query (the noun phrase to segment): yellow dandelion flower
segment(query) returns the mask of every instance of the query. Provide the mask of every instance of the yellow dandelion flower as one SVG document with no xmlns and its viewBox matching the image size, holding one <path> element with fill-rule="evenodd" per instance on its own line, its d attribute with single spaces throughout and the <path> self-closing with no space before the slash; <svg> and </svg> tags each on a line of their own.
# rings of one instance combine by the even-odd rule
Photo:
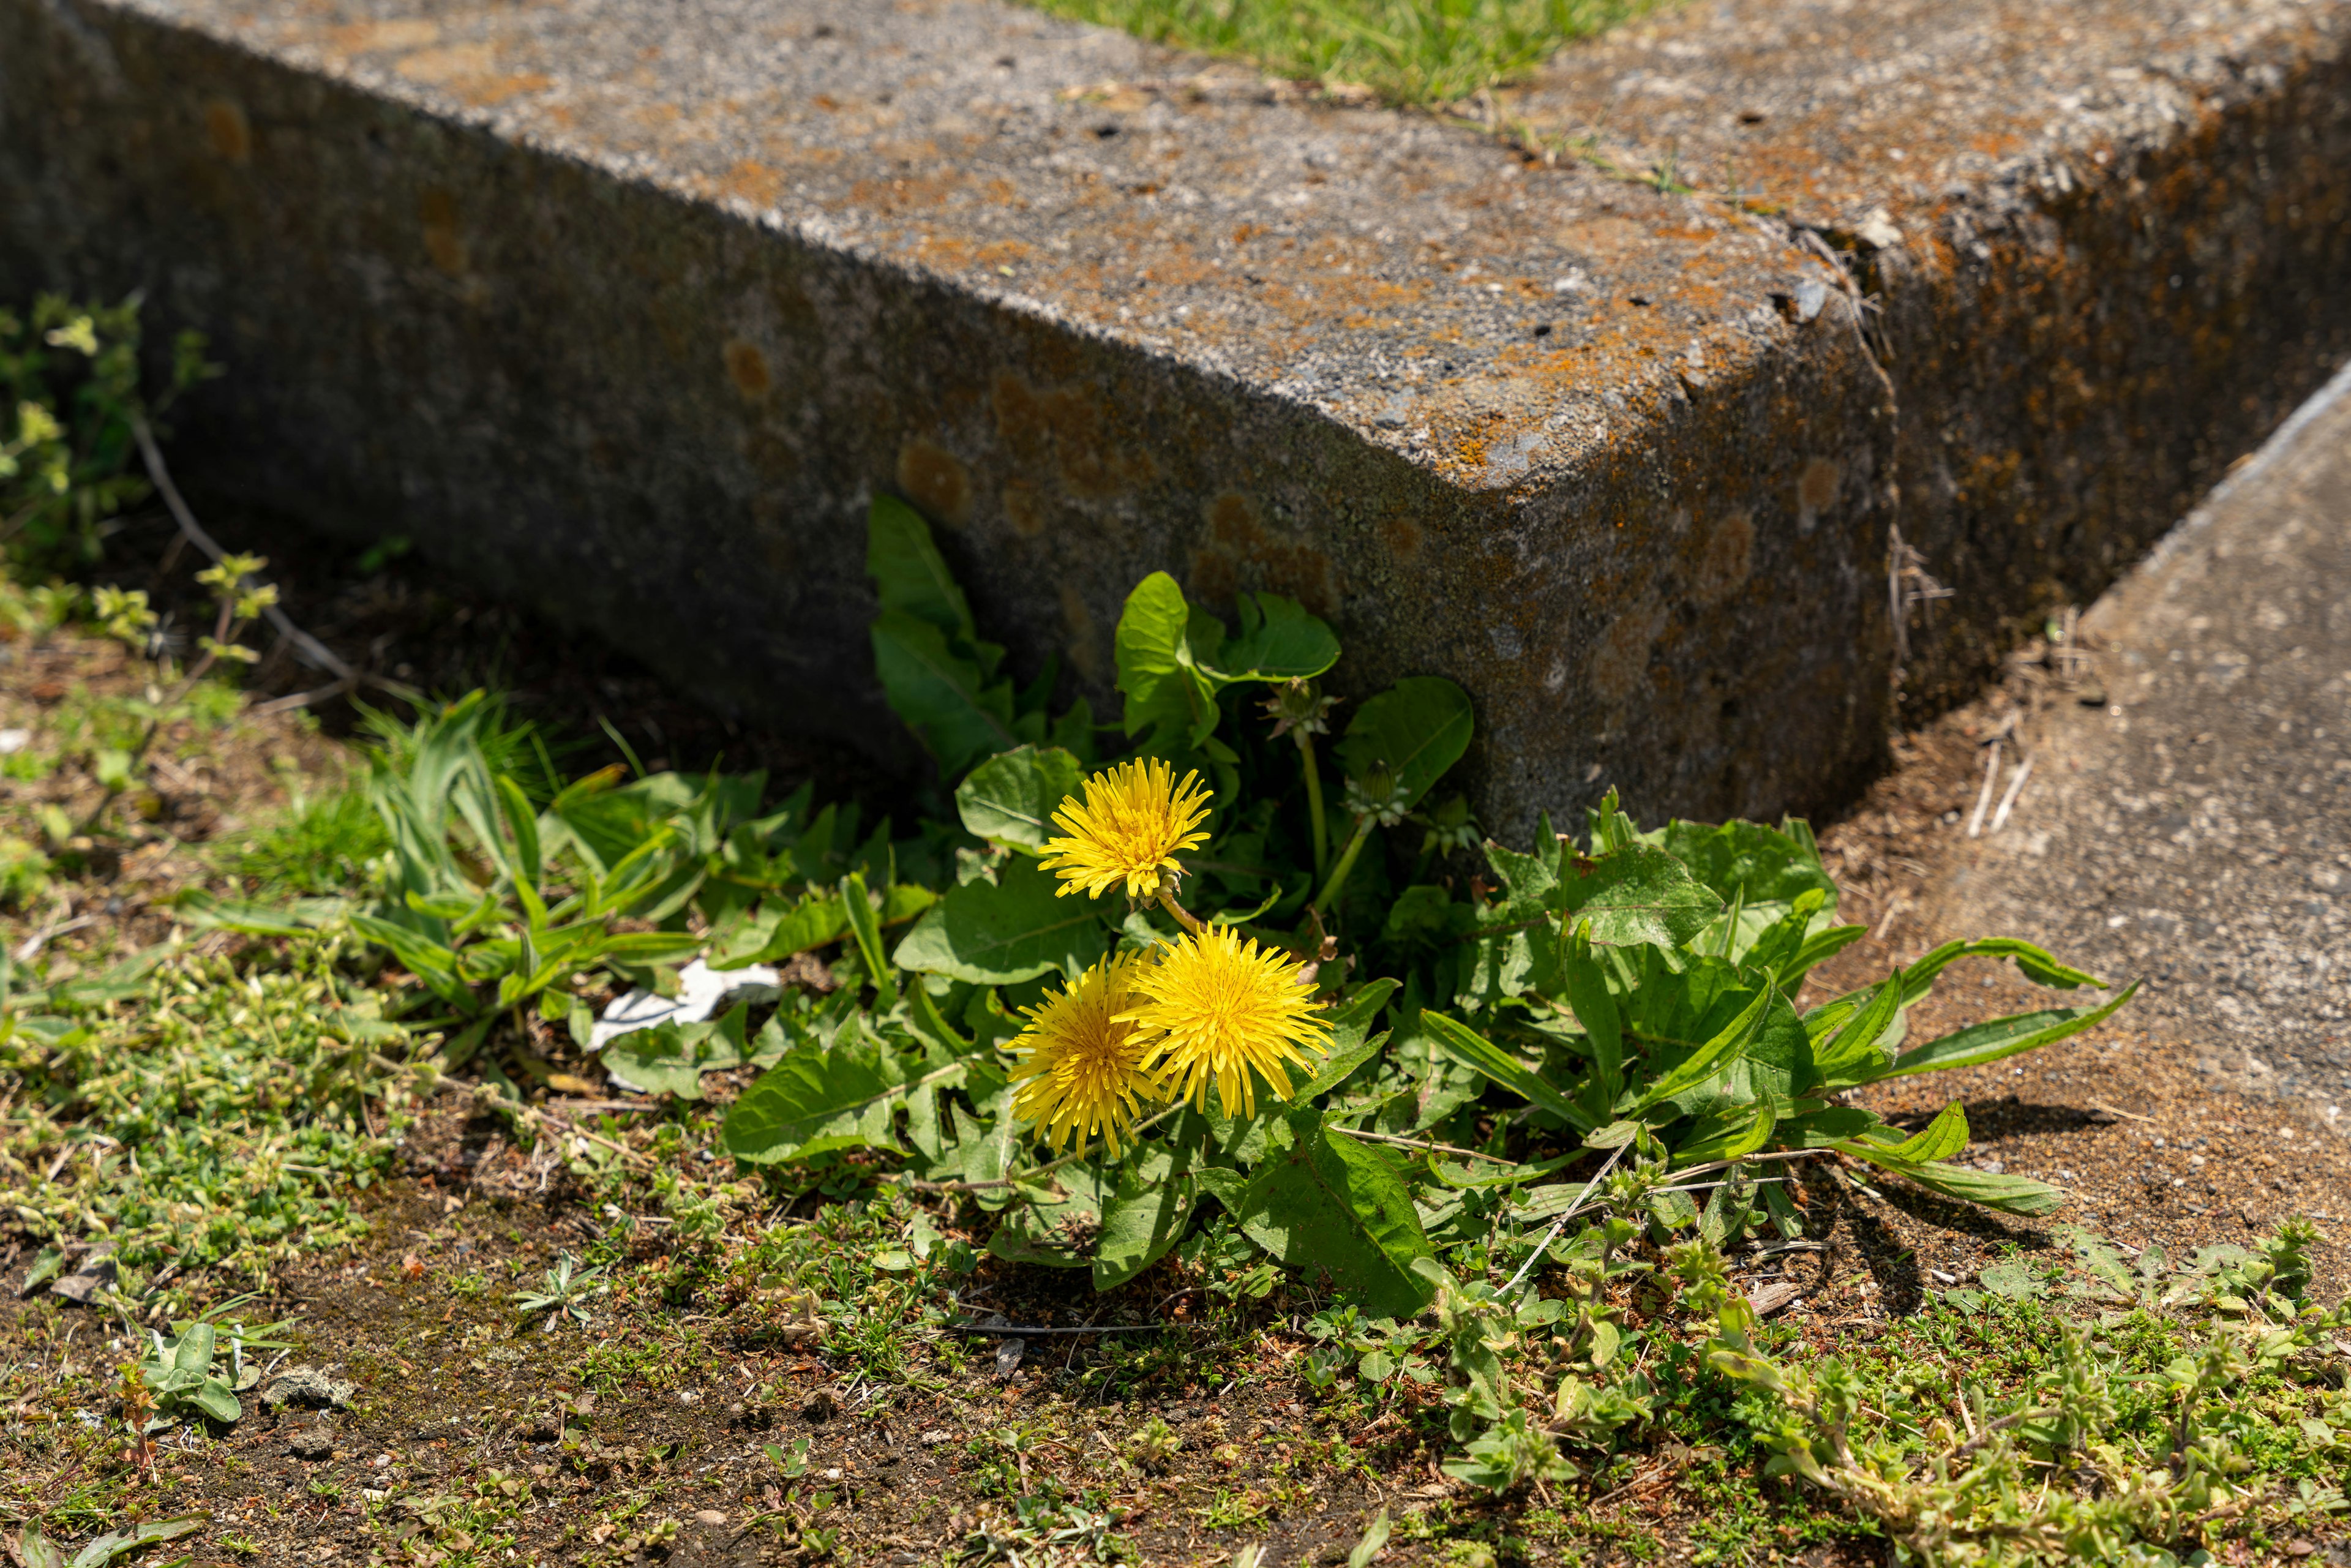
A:
<svg viewBox="0 0 2351 1568">
<path fill-rule="evenodd" d="M 1176 855 L 1207 841 L 1207 833 L 1194 831 L 1208 812 L 1208 796 L 1191 771 L 1176 785 L 1169 764 L 1158 758 L 1124 762 L 1085 781 L 1083 804 L 1066 797 L 1053 819 L 1067 835 L 1047 842 L 1045 866 L 1063 879 L 1059 894 L 1081 892 L 1095 897 L 1123 883 L 1128 896 L 1146 899 L 1158 896 L 1162 871 L 1180 871 Z"/>
<path fill-rule="evenodd" d="M 1312 987 L 1300 962 L 1279 949 L 1266 948 L 1227 927 L 1212 925 L 1174 941 L 1153 965 L 1138 968 L 1131 983 L 1141 1002 L 1124 1016 L 1153 1038 L 1144 1060 L 1170 1078 L 1170 1091 L 1205 1111 L 1208 1085 L 1215 1082 L 1226 1113 L 1253 1114 L 1259 1077 L 1280 1097 L 1288 1098 L 1293 1087 L 1285 1062 L 1308 1063 L 1328 1047 L 1329 1029 L 1309 1005 Z"/>
<path fill-rule="evenodd" d="M 1114 1157 L 1142 1103 L 1162 1096 L 1161 1078 L 1143 1061 L 1149 1035 L 1122 1015 L 1135 1000 L 1129 985 L 1140 963 L 1134 956 L 1112 956 L 1085 971 L 1070 986 L 1027 1012 L 1028 1026 L 1010 1044 L 1016 1054 L 1014 1114 L 1032 1123 L 1057 1150 L 1103 1134 Z"/>
</svg>

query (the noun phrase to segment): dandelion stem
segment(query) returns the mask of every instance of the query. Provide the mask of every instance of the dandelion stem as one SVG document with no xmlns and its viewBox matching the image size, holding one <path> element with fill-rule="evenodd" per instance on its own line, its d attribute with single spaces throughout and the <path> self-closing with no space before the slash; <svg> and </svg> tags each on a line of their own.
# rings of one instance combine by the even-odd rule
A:
<svg viewBox="0 0 2351 1568">
<path fill-rule="evenodd" d="M 1367 814 L 1358 818 L 1354 831 L 1329 878 L 1311 906 L 1318 915 L 1325 911 L 1345 882 L 1368 838 L 1375 819 Z"/>
<path fill-rule="evenodd" d="M 1157 894 L 1158 903 L 1177 923 L 1184 930 L 1196 935 L 1204 929 L 1203 923 L 1182 907 L 1174 897 L 1168 879 L 1163 878 Z"/>
<path fill-rule="evenodd" d="M 1311 735 L 1302 727 L 1293 731 L 1301 753 L 1311 821 L 1311 844 L 1314 873 L 1317 877 L 1323 876 L 1329 857 L 1329 841 L 1322 789 L 1320 779 L 1318 763 Z"/>
</svg>

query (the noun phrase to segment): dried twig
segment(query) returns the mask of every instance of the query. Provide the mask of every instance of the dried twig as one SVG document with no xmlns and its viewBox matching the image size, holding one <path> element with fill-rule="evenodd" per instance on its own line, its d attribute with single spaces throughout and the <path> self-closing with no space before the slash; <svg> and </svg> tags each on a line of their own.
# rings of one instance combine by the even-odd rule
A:
<svg viewBox="0 0 2351 1568">
<path fill-rule="evenodd" d="M 1996 736 L 1990 743 L 1982 784 L 1966 831 L 1966 837 L 1972 839 L 1980 836 L 1997 780 L 2002 746 L 2001 739 Z"/>
<path fill-rule="evenodd" d="M 225 551 L 199 523 L 173 481 L 144 415 L 132 414 L 131 428 L 148 474 L 183 534 L 216 565 L 225 560 Z M 264 616 L 306 663 L 334 674 L 350 689 L 364 681 L 406 701 L 420 702 L 423 695 L 413 687 L 379 677 L 363 675 L 308 632 L 297 625 L 280 606 L 273 603 L 263 607 Z"/>
<path fill-rule="evenodd" d="M 1995 835 L 2002 830 L 2009 819 L 2011 810 L 2033 767 L 2033 758 L 2027 756 L 2013 773 L 1991 822 L 1989 831 Z"/>
</svg>

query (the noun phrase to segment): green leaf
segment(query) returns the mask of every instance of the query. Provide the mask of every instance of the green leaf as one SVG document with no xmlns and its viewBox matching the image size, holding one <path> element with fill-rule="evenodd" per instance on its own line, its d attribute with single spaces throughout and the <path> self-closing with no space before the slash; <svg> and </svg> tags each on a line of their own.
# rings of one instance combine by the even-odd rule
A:
<svg viewBox="0 0 2351 1568">
<path fill-rule="evenodd" d="M 1804 891 L 1821 891 L 1833 902 L 1838 893 L 1808 834 L 1802 839 L 1752 821 L 1731 821 L 1715 826 L 1677 820 L 1649 837 L 1726 903 L 1741 896 L 1748 905 L 1789 904 Z"/>
<path fill-rule="evenodd" d="M 1098 1292 L 1112 1290 L 1138 1275 L 1165 1255 L 1184 1234 L 1196 1205 L 1189 1171 L 1195 1150 L 1188 1141 L 1178 1146 L 1154 1143 L 1134 1152 L 1115 1169 L 1113 1188 L 1102 1209 L 1100 1232 L 1092 1256 L 1092 1282 Z"/>
<path fill-rule="evenodd" d="M 1671 948 L 1681 946 L 1723 912 L 1723 901 L 1697 879 L 1676 858 L 1659 850 L 1637 844 L 1610 852 L 1580 874 L 1573 865 L 1564 869 L 1553 902 L 1572 929 L 1590 922 L 1590 941 L 1603 946 L 1646 943 Z"/>
<path fill-rule="evenodd" d="M 885 612 L 870 628 L 877 674 L 892 709 L 914 731 L 937 761 L 943 778 L 958 778 L 975 760 L 1018 745 L 1014 724 L 1011 682 L 990 682 L 977 662 L 954 646 L 935 624 L 901 612 Z"/>
<path fill-rule="evenodd" d="M 1891 1052 L 1879 1044 L 1898 1015 L 1905 988 L 1901 972 L 1897 970 L 1870 996 L 1866 1004 L 1850 1011 L 1844 1023 L 1823 1043 L 1814 1046 L 1812 1081 L 1797 1084 L 1799 1092 L 1842 1089 L 1874 1081 L 1891 1066 Z"/>
<path fill-rule="evenodd" d="M 896 1006 L 899 996 L 893 967 L 883 953 L 876 912 L 863 875 L 853 873 L 841 883 L 841 894 L 857 948 L 876 989 L 879 1007 L 885 1012 Z"/>
<path fill-rule="evenodd" d="M 1090 1268 L 1107 1205 L 1115 1194 L 1115 1178 L 1100 1160 L 1062 1167 L 1050 1176 L 1058 1190 L 1009 1208 L 991 1238 L 987 1251 L 1008 1261 L 1059 1268 Z"/>
<path fill-rule="evenodd" d="M 1338 640 L 1328 625 L 1292 601 L 1274 594 L 1240 595 L 1238 605 L 1240 633 L 1217 649 L 1212 678 L 1227 684 L 1247 680 L 1273 682 L 1310 678 L 1322 674 L 1335 664 L 1342 650 Z"/>
<path fill-rule="evenodd" d="M 1732 1106 L 1712 1115 L 1695 1119 L 1675 1147 L 1671 1163 L 1677 1166 L 1739 1158 L 1756 1152 L 1771 1141 L 1780 1104 L 1767 1094 L 1748 1107 Z"/>
<path fill-rule="evenodd" d="M 1155 726 L 1186 736 L 1196 747 L 1214 730 L 1218 716 L 1213 689 L 1197 667 L 1193 650 L 1195 616 L 1175 580 L 1165 572 L 1154 572 L 1133 589 L 1123 608 L 1114 641 L 1119 688 L 1124 695 L 1123 728 L 1131 737 Z"/>
<path fill-rule="evenodd" d="M 26 1524 L 17 1546 L 17 1551 L 25 1568 L 67 1568 L 66 1560 L 61 1552 L 47 1537 L 37 1521 Z"/>
<path fill-rule="evenodd" d="M 932 625 L 946 636 L 973 643 L 978 637 L 967 598 L 937 550 L 927 523 L 914 509 L 894 497 L 878 495 L 870 506 L 867 571 L 873 580 L 883 612 L 902 613 Z"/>
<path fill-rule="evenodd" d="M 847 910 L 836 894 L 810 892 L 796 904 L 784 908 L 772 903 L 750 922 L 722 953 L 712 958 L 711 967 L 723 971 L 757 964 L 772 964 L 837 940 L 850 932 Z"/>
<path fill-rule="evenodd" d="M 216 1330 L 211 1322 L 200 1321 L 193 1325 L 179 1341 L 174 1350 L 173 1364 L 178 1371 L 201 1376 L 208 1372 L 216 1348 Z"/>
<path fill-rule="evenodd" d="M 217 1379 L 207 1379 L 190 1396 L 191 1402 L 211 1419 L 225 1424 L 233 1424 L 241 1418 L 241 1406 L 225 1384 Z"/>
<path fill-rule="evenodd" d="M 1366 983 L 1340 1006 L 1322 1015 L 1332 1032 L 1328 1051 L 1310 1081 L 1292 1097 L 1301 1105 L 1339 1085 L 1382 1050 L 1386 1035 L 1367 1036 L 1368 1028 L 1399 984 L 1392 978 L 1378 978 Z"/>
<path fill-rule="evenodd" d="M 2134 997 L 2139 984 L 2136 982 L 2099 1007 L 2048 1009 L 1979 1023 L 1932 1040 L 1906 1052 L 1877 1076 L 1882 1078 L 1986 1064 L 2081 1033 L 2109 1018 Z"/>
<path fill-rule="evenodd" d="M 739 1004 L 719 1019 L 683 1023 L 667 1021 L 609 1040 L 599 1056 L 613 1080 L 649 1094 L 669 1094 L 685 1102 L 702 1099 L 701 1078 L 705 1072 L 723 1071 L 743 1064 L 750 1052 L 745 1040 L 748 1004 Z"/>
<path fill-rule="evenodd" d="M 1368 1314 L 1405 1319 L 1416 1314 L 1430 1298 L 1428 1284 L 1411 1267 L 1416 1259 L 1434 1257 L 1407 1190 L 1393 1163 L 1377 1151 L 1343 1136 L 1332 1136 L 1322 1125 L 1320 1112 L 1310 1108 L 1290 1114 L 1291 1145 L 1268 1158 L 1238 1197 L 1234 1218 L 1246 1234 L 1283 1263 L 1313 1277 L 1324 1273 L 1343 1294 L 1362 1303 Z"/>
<path fill-rule="evenodd" d="M 979 880 L 953 888 L 919 919 L 893 954 L 897 967 L 919 973 L 937 973 L 977 985 L 1010 985 L 1052 972 L 1075 972 L 1099 957 L 1108 946 L 1109 934 L 1092 901 L 1081 894 L 1057 896 L 1060 879 L 1026 857 L 1011 857 L 992 883 Z"/>
<path fill-rule="evenodd" d="M 1888 1159 L 1911 1165 L 1947 1159 L 1965 1147 L 1970 1132 L 1961 1103 L 1955 1100 L 1935 1117 L 1928 1126 L 1911 1137 L 1885 1150 Z"/>
<path fill-rule="evenodd" d="M 2041 947 L 2016 938 L 1985 938 L 1968 941 L 1952 941 L 1941 945 L 1906 968 L 1906 1005 L 1922 997 L 1945 967 L 1962 956 L 2009 957 L 2028 979 L 2055 988 L 2104 988 L 2104 980 L 2060 963 Z"/>
<path fill-rule="evenodd" d="M 955 792 L 962 825 L 976 837 L 1039 852 L 1057 831 L 1051 814 L 1081 789 L 1081 768 L 1077 758 L 1061 747 L 1024 746 L 988 758 L 973 770 Z"/>
<path fill-rule="evenodd" d="M 2024 1217 L 2051 1213 L 2062 1206 L 2065 1195 L 2059 1188 L 2022 1176 L 1990 1173 L 1940 1162 L 1906 1163 L 1893 1159 L 1887 1151 L 1863 1138 L 1835 1145 L 1842 1151 L 1877 1165 L 1930 1190 L 1995 1209 Z"/>
<path fill-rule="evenodd" d="M 750 1164 L 773 1165 L 841 1148 L 866 1147 L 900 1151 L 892 1126 L 893 1108 L 905 1091 L 906 1073 L 898 1057 L 852 1027 L 830 1049 L 803 1048 L 791 1052 L 753 1083 L 730 1108 L 722 1127 L 722 1140 L 730 1154 Z"/>
<path fill-rule="evenodd" d="M 203 1512 L 193 1512 L 158 1521 L 152 1521 L 106 1532 L 86 1544 L 72 1560 L 71 1568 L 102 1568 L 117 1557 L 146 1545 L 176 1539 L 202 1529 L 213 1522 L 211 1514 Z"/>
<path fill-rule="evenodd" d="M 1725 1072 L 1761 1031 L 1770 1004 L 1776 994 L 1768 988 L 1756 992 L 1744 1009 L 1721 1031 L 1635 1094 L 1626 1110 L 1633 1114 L 1705 1085 Z"/>
<path fill-rule="evenodd" d="M 1406 806 L 1415 805 L 1464 754 L 1473 734 L 1474 721 L 1471 701 L 1458 685 L 1442 677 L 1416 676 L 1401 680 L 1358 708 L 1335 749 L 1347 777 L 1361 781 L 1384 766 L 1404 794 Z"/>
<path fill-rule="evenodd" d="M 1593 1119 L 1576 1106 L 1559 1090 L 1525 1065 L 1449 1016 L 1425 1010 L 1419 1015 L 1421 1026 L 1446 1054 L 1562 1120 L 1580 1134 L 1593 1130 Z"/>
</svg>

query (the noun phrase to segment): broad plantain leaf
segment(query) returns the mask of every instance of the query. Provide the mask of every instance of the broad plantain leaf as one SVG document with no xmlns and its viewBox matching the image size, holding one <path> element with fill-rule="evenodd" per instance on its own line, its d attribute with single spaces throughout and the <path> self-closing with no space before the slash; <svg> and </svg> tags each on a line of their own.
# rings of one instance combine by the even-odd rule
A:
<svg viewBox="0 0 2351 1568">
<path fill-rule="evenodd" d="M 1406 1319 L 1417 1313 L 1429 1299 L 1429 1286 L 1411 1267 L 1416 1259 L 1434 1256 L 1406 1187 L 1394 1165 L 1377 1150 L 1324 1129 L 1321 1112 L 1309 1108 L 1289 1116 L 1292 1143 L 1262 1164 L 1232 1206 L 1242 1230 L 1282 1262 L 1312 1277 L 1324 1273 L 1343 1294 L 1362 1303 L 1367 1314 Z"/>
<path fill-rule="evenodd" d="M 1608 853 L 1581 873 L 1572 864 L 1565 868 L 1552 903 L 1562 912 L 1571 929 L 1589 921 L 1591 942 L 1604 946 L 1646 943 L 1671 948 L 1682 945 L 1723 912 L 1723 902 L 1672 856 L 1660 850 L 1636 844 Z"/>
<path fill-rule="evenodd" d="M 853 1027 L 829 1049 L 805 1048 L 790 1052 L 753 1083 L 730 1108 L 722 1127 L 722 1140 L 730 1154 L 750 1164 L 779 1164 L 837 1149 L 866 1146 L 901 1153 L 892 1125 L 895 1106 L 903 1097 L 908 1079 L 899 1057 Z"/>
<path fill-rule="evenodd" d="M 1047 841 L 1058 832 L 1050 819 L 1064 799 L 1079 792 L 1081 768 L 1077 757 L 1058 747 L 1024 746 L 991 758 L 976 768 L 956 790 L 956 805 L 965 829 L 977 837 L 1033 852 L 1041 852 Z"/>
<path fill-rule="evenodd" d="M 1407 677 L 1367 701 L 1357 710 L 1335 750 L 1349 779 L 1364 781 L 1384 766 L 1408 808 L 1416 804 L 1465 753 L 1475 727 L 1470 699 L 1458 685 L 1440 676 Z"/>
<path fill-rule="evenodd" d="M 1071 972 L 1092 963 L 1106 949 L 1110 935 L 1092 901 L 1081 895 L 1057 896 L 1060 880 L 1031 859 L 1015 856 L 1003 866 L 994 883 L 977 881 L 953 888 L 920 918 L 893 956 L 897 967 L 920 973 L 935 973 L 978 985 L 1009 985 L 1054 971 Z"/>
<path fill-rule="evenodd" d="M 1238 604 L 1240 634 L 1224 643 L 1217 652 L 1212 677 L 1226 684 L 1246 680 L 1278 681 L 1310 678 L 1320 675 L 1335 664 L 1342 649 L 1330 626 L 1291 600 L 1270 593 L 1240 595 Z"/>
</svg>

